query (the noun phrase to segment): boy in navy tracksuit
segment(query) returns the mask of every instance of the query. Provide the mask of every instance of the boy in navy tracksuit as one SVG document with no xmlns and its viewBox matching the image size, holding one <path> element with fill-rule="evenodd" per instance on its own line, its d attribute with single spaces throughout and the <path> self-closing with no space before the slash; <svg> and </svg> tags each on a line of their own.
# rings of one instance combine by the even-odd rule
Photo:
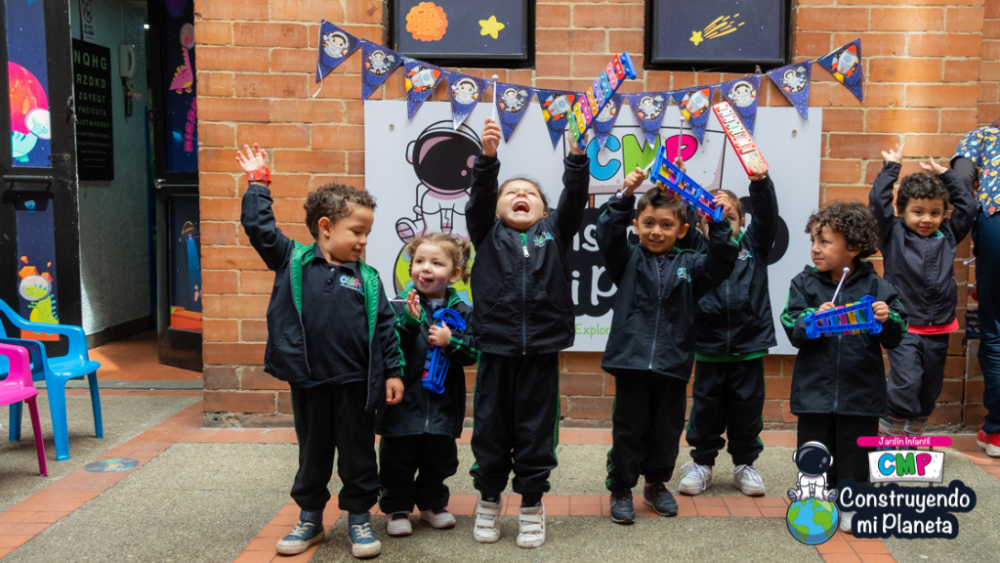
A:
<svg viewBox="0 0 1000 563">
<path fill-rule="evenodd" d="M 473 331 L 481 350 L 474 397 L 474 430 L 471 444 L 476 463 L 469 472 L 482 496 L 477 508 L 474 536 L 479 543 L 495 543 L 500 536 L 501 495 L 513 470 L 513 491 L 522 495 L 518 547 L 537 548 L 545 542 L 545 517 L 541 497 L 549 489 L 548 476 L 557 465 L 556 453 L 559 419 L 558 352 L 573 345 L 575 318 L 567 251 L 580 228 L 588 200 L 590 171 L 586 153 L 570 141 L 570 154 L 564 158 L 563 190 L 557 209 L 550 211 L 538 184 L 524 178 L 512 178 L 498 186 L 499 163 L 496 153 L 501 136 L 500 127 L 490 118 L 482 132 L 483 153 L 476 158 L 469 202 L 466 211 L 469 234 L 476 250 L 476 263 L 471 275 L 476 304 L 473 313 Z"/>
<path fill-rule="evenodd" d="M 626 178 L 623 191 L 613 196 L 604 206 L 597 225 L 597 240 L 609 276 L 616 287 L 613 322 L 601 367 L 616 378 L 613 418 L 613 446 L 608 455 L 607 487 L 611 492 L 611 517 L 616 523 L 631 524 L 635 517 L 631 489 L 637 484 L 640 473 L 645 476 L 644 501 L 662 516 L 677 515 L 677 503 L 665 486 L 674 471 L 683 426 L 687 385 L 693 361 L 695 339 L 693 326 L 697 301 L 731 275 L 738 250 L 728 220 L 710 224 L 707 254 L 675 248 L 674 243 L 689 230 L 684 203 L 659 188 L 650 188 L 637 204 L 632 193 L 646 177 L 639 167 Z M 731 205 L 727 195 L 720 192 L 714 202 L 729 211 Z M 641 244 L 629 243 L 627 227 L 632 223 Z"/>
<path fill-rule="evenodd" d="M 699 302 L 695 321 L 696 343 L 693 403 L 687 429 L 687 442 L 693 447 L 692 462 L 682 467 L 684 473 L 678 487 L 680 493 L 696 495 L 711 486 L 714 461 L 727 441 L 721 435 L 726 432 L 734 465 L 733 482 L 740 491 L 753 497 L 765 494 L 765 484 L 753 464 L 763 449 L 759 434 L 763 427 L 762 414 L 765 397 L 763 358 L 776 343 L 768 286 L 768 260 L 778 221 L 778 206 L 773 184 L 766 164 L 755 164 L 749 190 L 753 221 L 745 231 L 740 231 L 746 217 L 736 195 L 727 191 L 733 205 L 729 218 L 740 250 L 732 274 L 716 289 L 706 294 Z M 695 233 L 688 236 L 705 245 L 704 238 Z"/>
<path fill-rule="evenodd" d="M 336 184 L 325 185 L 310 193 L 306 202 L 306 223 L 316 242 L 307 246 L 287 238 L 276 226 L 268 184 L 270 180 L 266 153 L 255 144 L 253 151 L 246 145 L 236 158 L 251 182 L 242 202 L 241 223 L 251 243 L 269 269 L 275 272 L 274 287 L 267 312 L 268 339 L 265 351 L 265 372 L 289 383 L 299 450 L 299 468 L 290 494 L 301 509 L 299 524 L 277 544 L 278 554 L 299 554 L 324 538 L 322 514 L 331 495 L 328 489 L 336 450 L 342 486 L 338 499 L 340 509 L 350 512 L 348 522 L 353 554 L 358 558 L 378 555 L 382 548 L 371 527 L 369 509 L 378 500 L 379 484 L 374 442 L 375 409 L 402 400 L 402 361 L 395 329 L 395 315 L 384 292 L 378 273 L 361 259 L 373 221 L 374 200 L 367 192 Z"/>
<path fill-rule="evenodd" d="M 959 328 L 955 313 L 957 302 L 957 288 L 954 276 L 954 264 L 958 243 L 968 235 L 975 219 L 975 204 L 971 194 L 953 172 L 931 160 L 920 165 L 931 174 L 918 173 L 906 176 L 900 184 L 895 210 L 893 206 L 893 186 L 899 175 L 901 154 L 898 148 L 882 152 L 885 162 L 883 169 L 876 178 L 869 199 L 869 206 L 878 224 L 886 279 L 897 288 L 909 314 L 909 330 L 898 347 L 889 349 L 890 373 L 888 381 L 887 413 L 880 421 L 880 435 L 920 435 L 941 391 L 950 333 Z M 944 218 L 949 200 L 955 207 L 950 219 Z"/>
</svg>

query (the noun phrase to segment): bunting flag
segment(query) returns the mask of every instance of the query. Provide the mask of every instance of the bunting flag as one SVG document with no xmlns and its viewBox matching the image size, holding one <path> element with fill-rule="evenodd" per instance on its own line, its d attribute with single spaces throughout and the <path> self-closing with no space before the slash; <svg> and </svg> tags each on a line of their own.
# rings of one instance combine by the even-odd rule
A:
<svg viewBox="0 0 1000 563">
<path fill-rule="evenodd" d="M 445 70 L 444 73 L 449 85 L 449 95 L 452 112 L 454 127 L 456 131 L 473 110 L 486 89 L 487 85 L 486 80 L 455 72 Z"/>
<path fill-rule="evenodd" d="M 362 79 L 362 102 L 368 99 L 374 91 L 378 89 L 402 62 L 402 58 L 400 54 L 364 39 L 359 39 L 363 58 Z"/>
<path fill-rule="evenodd" d="M 643 92 L 624 95 L 624 98 L 632 108 L 634 114 L 638 120 L 648 146 L 656 145 L 662 120 L 669 102 L 668 92 Z"/>
<path fill-rule="evenodd" d="M 433 92 L 441 80 L 444 72 L 441 68 L 419 60 L 404 58 L 404 66 L 406 73 L 404 82 L 407 98 L 407 105 L 408 119 L 412 119 L 413 116 L 424 102 Z"/>
<path fill-rule="evenodd" d="M 507 142 L 528 108 L 532 97 L 536 91 L 532 88 L 513 84 L 497 82 L 493 93 L 497 116 L 503 133 L 505 142 Z"/>
<path fill-rule="evenodd" d="M 539 102 L 542 107 L 542 112 L 548 128 L 553 147 L 556 147 L 566 128 L 568 115 L 572 112 L 573 105 L 580 93 L 558 90 L 536 90 Z"/>
<path fill-rule="evenodd" d="M 710 113 L 709 109 L 714 91 L 714 85 L 709 86 L 701 86 L 673 93 L 673 97 L 679 106 L 683 117 L 691 125 L 693 133 L 699 143 L 704 143 L 704 136 Z"/>
<path fill-rule="evenodd" d="M 359 39 L 326 20 L 322 20 L 319 37 L 319 52 L 316 76 L 316 83 L 321 82 L 323 78 L 348 58 L 359 46 Z"/>
<path fill-rule="evenodd" d="M 804 119 L 808 119 L 808 106 L 811 74 L 812 60 L 795 63 L 774 69 L 766 73 L 779 89 L 784 96 L 788 99 Z"/>
<path fill-rule="evenodd" d="M 753 134 L 759 99 L 759 92 L 762 75 L 756 74 L 724 83 L 719 86 L 723 95 L 730 104 L 739 114 L 748 131 Z"/>
<path fill-rule="evenodd" d="M 861 61 L 861 44 L 859 38 L 850 43 L 818 59 L 819 64 L 831 73 L 835 79 L 844 85 L 859 101 L 863 102 L 863 71 Z"/>
<path fill-rule="evenodd" d="M 615 93 L 607 102 L 593 122 L 592 127 L 595 133 L 595 139 L 598 143 L 599 149 L 603 149 L 618 117 L 623 102 L 623 98 L 621 94 Z"/>
</svg>

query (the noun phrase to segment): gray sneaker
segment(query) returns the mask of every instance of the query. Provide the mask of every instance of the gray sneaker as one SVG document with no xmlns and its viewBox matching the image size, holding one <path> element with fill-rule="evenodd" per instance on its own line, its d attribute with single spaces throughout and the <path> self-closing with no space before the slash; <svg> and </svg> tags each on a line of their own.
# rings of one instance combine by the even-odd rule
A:
<svg viewBox="0 0 1000 563">
<path fill-rule="evenodd" d="M 680 469 L 684 472 L 678 486 L 679 493 L 689 495 L 697 495 L 711 487 L 712 481 L 712 466 L 700 465 L 694 462 L 690 462 L 683 465 Z"/>
<path fill-rule="evenodd" d="M 652 507 L 655 512 L 662 516 L 676 516 L 678 513 L 678 505 L 672 494 L 668 491 L 663 483 L 658 483 L 650 484 L 646 483 L 643 491 L 644 503 Z"/>
<path fill-rule="evenodd" d="M 734 486 L 747 496 L 764 496 L 766 489 L 759 472 L 751 465 L 742 464 L 737 466 L 732 470 Z"/>
<path fill-rule="evenodd" d="M 613 522 L 621 524 L 632 524 L 636 517 L 633 503 L 632 492 L 628 489 L 610 492 L 610 509 Z"/>
</svg>

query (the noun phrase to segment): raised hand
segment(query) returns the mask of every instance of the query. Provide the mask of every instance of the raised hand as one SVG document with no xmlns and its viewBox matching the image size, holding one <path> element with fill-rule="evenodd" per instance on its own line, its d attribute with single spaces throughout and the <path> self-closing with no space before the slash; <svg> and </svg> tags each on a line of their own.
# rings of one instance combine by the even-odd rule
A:
<svg viewBox="0 0 1000 563">
<path fill-rule="evenodd" d="M 500 142 L 502 133 L 500 126 L 491 118 L 486 118 L 484 126 L 481 134 L 482 144 L 482 154 L 491 157 L 496 156 L 498 146 Z"/>
<path fill-rule="evenodd" d="M 263 167 L 268 167 L 268 157 L 266 151 L 262 149 L 255 143 L 252 151 L 248 145 L 244 145 L 244 149 L 245 153 L 238 150 L 236 158 L 237 162 L 244 171 L 248 173 Z"/>
<path fill-rule="evenodd" d="M 735 214 L 732 202 L 726 193 L 722 191 L 718 191 L 714 198 L 714 203 L 717 207 L 721 206 L 724 210 L 723 217 L 728 217 Z"/>
<path fill-rule="evenodd" d="M 902 156 L 901 151 L 898 144 L 892 149 L 880 151 L 884 160 L 888 162 L 901 163 Z"/>
<path fill-rule="evenodd" d="M 925 171 L 932 172 L 939 175 L 944 173 L 949 169 L 937 163 L 932 157 L 928 157 L 928 161 L 919 163 L 920 165 Z"/>
<path fill-rule="evenodd" d="M 406 308 L 407 312 L 416 319 L 420 319 L 421 315 L 421 306 L 416 290 L 412 290 L 407 294 Z"/>
<path fill-rule="evenodd" d="M 757 163 L 750 166 L 752 174 L 749 179 L 753 181 L 758 181 L 763 179 L 767 176 L 769 169 L 768 165 L 765 163 Z"/>
<path fill-rule="evenodd" d="M 631 195 L 643 182 L 647 178 L 647 174 L 641 168 L 637 166 L 635 170 L 627 175 L 624 184 L 622 192 L 627 196 Z"/>
<path fill-rule="evenodd" d="M 591 134 L 591 130 L 588 130 L 585 134 L 583 141 L 583 148 L 581 149 L 576 142 L 572 141 L 572 132 L 567 131 L 568 138 L 567 139 L 567 143 L 569 147 L 569 153 L 577 155 L 586 154 L 586 150 Z"/>
<path fill-rule="evenodd" d="M 687 169 L 686 170 L 686 165 L 684 159 L 679 155 L 675 157 L 673 162 L 674 166 L 678 167 L 682 172 L 686 173 Z"/>
</svg>

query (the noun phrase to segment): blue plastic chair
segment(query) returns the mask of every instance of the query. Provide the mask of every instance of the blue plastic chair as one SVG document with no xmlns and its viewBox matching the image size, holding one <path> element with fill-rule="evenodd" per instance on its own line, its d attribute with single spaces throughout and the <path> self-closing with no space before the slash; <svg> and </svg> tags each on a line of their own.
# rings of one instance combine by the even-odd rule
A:
<svg viewBox="0 0 1000 563">
<path fill-rule="evenodd" d="M 94 418 L 96 438 L 103 438 L 103 425 L 96 372 L 100 367 L 100 363 L 89 359 L 85 333 L 81 327 L 30 322 L 19 315 L 0 299 L 0 312 L 18 329 L 66 336 L 69 341 L 68 355 L 52 358 L 46 358 L 44 346 L 36 341 L 12 338 L 0 338 L 0 343 L 25 347 L 31 352 L 34 381 L 45 380 L 52 421 L 57 461 L 70 459 L 65 386 L 69 380 L 84 376 L 88 379 Z M 10 405 L 9 441 L 19 441 L 21 436 L 22 402 Z M 5 377 L 9 368 L 4 358 L 0 358 L 0 378 Z M 2 324 L 0 324 L 0 336 L 6 336 Z"/>
</svg>

